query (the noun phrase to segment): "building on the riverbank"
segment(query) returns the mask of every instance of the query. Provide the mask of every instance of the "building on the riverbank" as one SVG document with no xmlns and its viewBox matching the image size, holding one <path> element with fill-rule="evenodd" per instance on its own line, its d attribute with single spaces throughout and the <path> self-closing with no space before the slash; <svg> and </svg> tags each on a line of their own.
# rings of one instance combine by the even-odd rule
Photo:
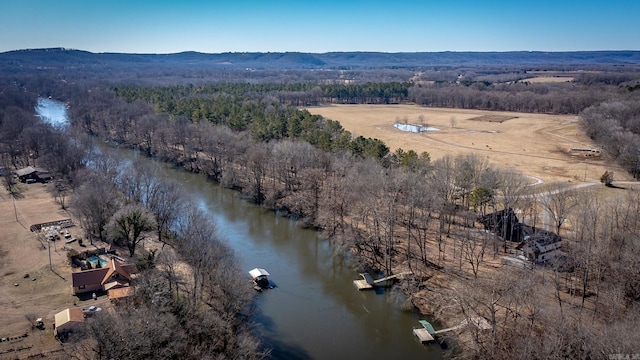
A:
<svg viewBox="0 0 640 360">
<path fill-rule="evenodd" d="M 74 295 L 101 290 L 106 291 L 119 288 L 128 287 L 133 279 L 132 275 L 138 272 L 134 264 L 125 264 L 112 257 L 105 266 L 101 268 L 81 271 L 72 273 L 72 286 Z"/>
<path fill-rule="evenodd" d="M 24 183 L 29 182 L 46 182 L 51 180 L 52 176 L 49 171 L 40 168 L 36 168 L 29 166 L 15 171 L 16 176 L 18 176 L 19 180 Z"/>
</svg>

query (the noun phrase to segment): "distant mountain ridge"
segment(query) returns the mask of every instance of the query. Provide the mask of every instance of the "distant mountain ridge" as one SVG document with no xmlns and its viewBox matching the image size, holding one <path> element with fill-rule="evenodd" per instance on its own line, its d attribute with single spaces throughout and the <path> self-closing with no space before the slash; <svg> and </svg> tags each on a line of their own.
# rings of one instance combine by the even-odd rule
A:
<svg viewBox="0 0 640 360">
<path fill-rule="evenodd" d="M 196 52 L 185 52 L 169 54 L 92 53 L 87 51 L 59 48 L 41 49 L 16 50 L 0 53 L 0 66 L 3 70 L 24 68 L 40 68 L 44 69 L 59 68 L 103 68 L 123 66 L 190 66 L 211 68 L 291 70 L 298 69 L 340 69 L 409 68 L 414 69 L 434 67 L 464 66 L 557 65 L 577 66 L 586 65 L 640 65 L 640 51 L 586 51 L 564 52 L 517 51 L 505 52 L 417 52 L 413 53 L 351 52 L 308 53 L 296 52 L 246 52 L 209 54 Z"/>
</svg>

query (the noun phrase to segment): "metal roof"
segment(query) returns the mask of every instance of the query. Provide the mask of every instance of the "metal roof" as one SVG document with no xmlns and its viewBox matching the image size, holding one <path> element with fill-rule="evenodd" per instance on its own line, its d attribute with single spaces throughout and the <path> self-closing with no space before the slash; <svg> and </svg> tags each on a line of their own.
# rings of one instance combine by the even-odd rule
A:
<svg viewBox="0 0 640 360">
<path fill-rule="evenodd" d="M 254 279 L 261 276 L 267 276 L 271 275 L 264 269 L 260 268 L 255 268 L 250 271 L 249 272 L 249 273 Z"/>
</svg>

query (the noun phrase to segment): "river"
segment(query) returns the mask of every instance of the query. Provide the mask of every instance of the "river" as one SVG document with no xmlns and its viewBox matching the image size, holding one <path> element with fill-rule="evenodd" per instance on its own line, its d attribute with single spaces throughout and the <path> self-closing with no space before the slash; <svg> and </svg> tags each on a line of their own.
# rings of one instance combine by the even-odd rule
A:
<svg viewBox="0 0 640 360">
<path fill-rule="evenodd" d="M 69 125 L 69 121 L 67 117 L 67 110 L 65 105 L 61 102 L 50 99 L 43 98 L 39 98 L 35 109 L 38 116 L 44 121 L 48 123 L 54 127 L 59 128 L 64 127 Z"/>
<path fill-rule="evenodd" d="M 130 150 L 111 149 L 130 159 L 139 157 L 161 168 L 163 176 L 179 182 L 201 207 L 206 209 L 216 223 L 221 237 L 235 250 L 242 268 L 247 271 L 256 267 L 266 268 L 277 287 L 257 294 L 258 315 L 256 319 L 259 333 L 267 347 L 272 349 L 272 359 L 441 359 L 445 352 L 437 345 L 421 345 L 412 334 L 412 327 L 419 327 L 418 320 L 422 318 L 417 312 L 404 310 L 391 301 L 390 291 L 357 291 L 352 282 L 359 274 L 348 266 L 342 257 L 333 257 L 330 242 L 319 237 L 316 231 L 303 228 L 298 223 L 244 201 L 238 193 L 221 187 L 207 181 L 201 176 L 174 169 L 167 165 L 142 156 Z M 56 111 L 64 109 L 62 113 L 66 118 L 65 105 L 58 102 Z M 51 108 L 51 100 L 47 100 L 47 108 Z"/>
</svg>

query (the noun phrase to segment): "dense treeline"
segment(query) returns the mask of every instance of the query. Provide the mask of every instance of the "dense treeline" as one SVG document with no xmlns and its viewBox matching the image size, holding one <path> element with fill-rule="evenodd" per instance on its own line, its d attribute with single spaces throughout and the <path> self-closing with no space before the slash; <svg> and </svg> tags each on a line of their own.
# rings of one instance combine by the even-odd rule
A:
<svg viewBox="0 0 640 360">
<path fill-rule="evenodd" d="M 234 131 L 241 132 L 247 129 L 254 141 L 266 141 L 289 138 L 303 140 L 323 150 L 336 152 L 348 151 L 361 156 L 383 159 L 390 151 L 380 140 L 360 137 L 353 138 L 338 122 L 324 118 L 282 103 L 272 96 L 273 89 L 277 89 L 275 95 L 281 94 L 282 88 L 289 89 L 296 87 L 292 86 L 224 84 L 199 87 L 195 88 L 179 87 L 158 88 L 124 87 L 115 88 L 114 92 L 128 101 L 132 106 L 145 107 L 135 101 L 143 100 L 154 105 L 156 112 L 169 115 L 179 124 L 207 122 L 217 125 L 224 125 Z M 153 155 L 152 142 L 146 141 L 144 149 Z M 114 141 L 126 140 L 127 134 L 116 134 Z M 85 121 L 84 126 L 88 126 L 88 132 L 93 133 L 92 124 Z M 126 128 L 119 131 L 127 131 Z"/>
<path fill-rule="evenodd" d="M 495 84 L 484 82 L 461 82 L 460 84 L 438 83 L 413 87 L 409 89 L 409 100 L 418 104 L 428 106 L 486 110 L 562 114 L 577 114 L 586 108 L 594 104 L 629 95 L 627 89 L 602 84 L 589 86 L 576 83 L 531 84 L 526 82 Z"/>
<path fill-rule="evenodd" d="M 640 102 L 637 95 L 633 100 L 620 100 L 601 103 L 585 109 L 581 114 L 581 124 L 586 133 L 594 140 L 626 170 L 633 175 L 635 179 L 640 179 Z"/>
<path fill-rule="evenodd" d="M 159 105 L 161 111 L 170 111 L 174 108 L 179 107 L 176 103 L 181 100 L 195 98 L 201 99 L 208 95 L 221 95 L 234 97 L 259 98 L 269 95 L 276 98 L 283 104 L 298 106 L 304 106 L 317 105 L 321 103 L 357 103 L 386 104 L 406 101 L 410 83 L 388 82 L 368 82 L 363 84 L 345 85 L 319 85 L 311 83 L 292 83 L 282 84 L 262 83 L 258 84 L 232 83 L 207 84 L 199 86 L 142 87 L 136 86 L 117 86 L 113 88 L 115 93 L 129 102 L 139 99 Z"/>
<path fill-rule="evenodd" d="M 596 71 L 590 72 L 576 71 L 565 73 L 562 68 L 557 71 L 541 72 L 537 74 L 552 77 L 557 76 L 572 77 L 573 81 L 562 83 L 540 83 L 530 82 L 530 78 L 535 77 L 537 73 L 513 69 L 506 72 L 502 69 L 480 69 L 458 69 L 433 73 L 422 73 L 416 80 L 417 85 L 409 88 L 408 100 L 417 104 L 428 106 L 504 111 L 563 114 L 578 114 L 589 106 L 614 99 L 627 99 L 637 95 L 632 93 L 640 83 L 640 74 L 636 71 Z"/>
<path fill-rule="evenodd" d="M 159 112 L 188 116 L 195 120 L 203 119 L 219 123 L 221 116 L 214 110 L 238 97 L 277 100 L 279 104 L 298 106 L 313 106 L 332 103 L 365 104 L 414 103 L 427 106 L 486 110 L 570 114 L 577 114 L 592 105 L 613 99 L 631 98 L 640 74 L 612 74 L 608 76 L 579 76 L 574 82 L 560 83 L 528 83 L 524 74 L 519 74 L 515 81 L 499 82 L 496 75 L 476 77 L 493 80 L 478 80 L 472 75 L 455 80 L 408 83 L 391 82 L 344 85 L 318 85 L 306 83 L 270 84 L 213 84 L 198 86 L 149 87 L 125 86 L 113 87 L 116 94 L 130 102 L 141 100 L 154 104 Z"/>
</svg>

